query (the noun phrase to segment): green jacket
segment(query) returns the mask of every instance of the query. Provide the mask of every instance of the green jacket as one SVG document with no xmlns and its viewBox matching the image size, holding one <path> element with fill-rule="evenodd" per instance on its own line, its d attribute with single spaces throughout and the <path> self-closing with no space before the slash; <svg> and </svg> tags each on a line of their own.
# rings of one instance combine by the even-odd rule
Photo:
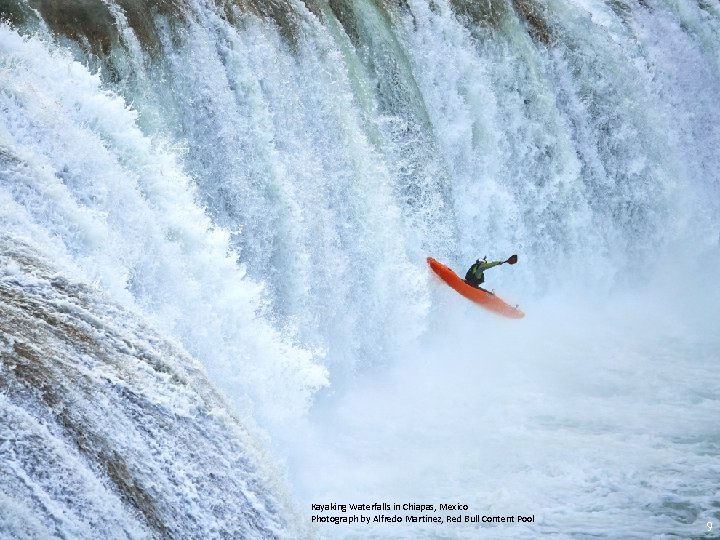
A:
<svg viewBox="0 0 720 540">
<path fill-rule="evenodd" d="M 491 268 L 503 263 L 503 261 L 478 261 L 469 269 L 479 280 L 482 276 L 484 271 Z"/>
<path fill-rule="evenodd" d="M 465 281 L 475 286 L 484 283 L 484 271 L 501 264 L 505 261 L 485 261 L 477 260 L 470 268 L 466 274 Z"/>
</svg>

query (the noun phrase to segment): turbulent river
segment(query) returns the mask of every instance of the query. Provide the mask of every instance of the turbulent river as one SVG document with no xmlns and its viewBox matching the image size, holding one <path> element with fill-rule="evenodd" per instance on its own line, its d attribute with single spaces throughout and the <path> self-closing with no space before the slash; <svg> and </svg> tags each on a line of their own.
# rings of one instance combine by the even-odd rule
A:
<svg viewBox="0 0 720 540">
<path fill-rule="evenodd" d="M 714 0 L 66 0 L 0 0 L 0 537 L 9 538 L 713 538 L 720 529 L 720 76 L 720 5 Z M 488 270 L 485 284 L 528 314 L 522 320 L 501 319 L 460 297 L 427 270 L 427 255 L 463 273 L 478 258 L 505 259 L 513 253 L 520 262 Z M 344 504 L 380 504 L 367 510 L 342 510 Z M 363 517 L 356 523 L 334 523 L 332 517 Z"/>
</svg>

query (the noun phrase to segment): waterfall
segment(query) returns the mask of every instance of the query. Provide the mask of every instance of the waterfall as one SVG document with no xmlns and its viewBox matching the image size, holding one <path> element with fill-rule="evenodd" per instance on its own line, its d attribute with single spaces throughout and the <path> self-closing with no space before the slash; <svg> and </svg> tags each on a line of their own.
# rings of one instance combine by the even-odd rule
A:
<svg viewBox="0 0 720 540">
<path fill-rule="evenodd" d="M 69 276 L 126 311 L 195 360 L 239 416 L 264 431 L 278 460 L 287 459 L 296 500 L 348 492 L 297 472 L 315 470 L 311 448 L 322 446 L 340 464 L 355 452 L 329 435 L 349 429 L 372 436 L 358 419 L 371 401 L 402 412 L 397 420 L 413 427 L 412 406 L 394 402 L 392 385 L 408 403 L 433 401 L 438 416 L 455 390 L 436 363 L 445 363 L 467 408 L 489 405 L 474 401 L 462 375 L 489 372 L 492 383 L 482 387 L 501 407 L 491 424 L 503 431 L 503 417 L 540 426 L 530 434 L 531 445 L 541 445 L 551 431 L 585 425 L 594 434 L 625 429 L 587 415 L 567 420 L 564 407 L 578 404 L 541 375 L 531 381 L 520 376 L 517 410 L 497 387 L 511 384 L 515 374 L 559 371 L 584 384 L 603 366 L 589 362 L 585 371 L 566 373 L 577 353 L 598 360 L 609 339 L 618 362 L 596 385 L 600 411 L 625 376 L 655 377 L 649 356 L 635 362 L 636 343 L 645 343 L 648 355 L 662 355 L 662 342 L 682 366 L 689 351 L 701 351 L 692 373 L 710 367 L 718 344 L 703 333 L 677 328 L 704 328 L 718 319 L 711 262 L 718 260 L 720 140 L 720 8 L 708 1 L 407 0 L 280 0 L 273 2 L 225 0 L 74 0 L 62 5 L 43 0 L 0 1 L 0 223 L 5 237 L 48 259 L 57 273 Z M 429 254 L 463 274 L 476 258 L 504 259 L 517 252 L 521 263 L 488 271 L 488 279 L 503 297 L 521 303 L 529 319 L 510 328 L 463 303 L 428 274 L 425 259 Z M 517 458 L 541 471 L 532 496 L 542 497 L 552 456 Z M 688 379 L 675 414 L 707 414 L 682 400 L 705 395 Z M 380 497 L 388 487 L 339 474 L 359 490 Z M 642 388 L 634 388 L 627 407 L 648 415 Z M 710 510 L 707 499 L 684 501 L 698 521 Z M 510 362 L 503 368 L 465 362 L 494 355 Z M 658 381 L 671 382 L 674 362 L 658 362 Z M 403 443 L 382 429 L 377 452 Z M 665 512 L 666 502 L 642 499 L 648 512 Z M 584 453 L 581 479 L 601 459 Z M 455 470 L 487 471 L 458 458 Z M 464 450 L 480 442 L 475 436 L 455 441 Z M 428 423 L 442 433 L 442 421 L 432 413 Z M 615 534 L 622 536 L 629 519 L 619 519 Z M 296 441 L 307 434 L 315 442 L 306 447 Z M 556 405 L 543 410 L 541 394 Z M 380 410 L 368 414 L 382 425 Z M 681 440 L 673 423 L 670 440 Z M 511 491 L 506 504 L 519 504 Z"/>
</svg>

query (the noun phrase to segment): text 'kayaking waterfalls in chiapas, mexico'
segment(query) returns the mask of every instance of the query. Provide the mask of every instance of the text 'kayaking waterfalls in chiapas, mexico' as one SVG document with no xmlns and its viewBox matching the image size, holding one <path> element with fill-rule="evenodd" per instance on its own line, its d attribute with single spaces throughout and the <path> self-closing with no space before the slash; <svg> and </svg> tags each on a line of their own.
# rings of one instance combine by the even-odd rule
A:
<svg viewBox="0 0 720 540">
<path fill-rule="evenodd" d="M 0 0 L 0 538 L 6 539 L 526 538 L 714 538 L 720 527 L 720 3 L 708 0 Z"/>
</svg>

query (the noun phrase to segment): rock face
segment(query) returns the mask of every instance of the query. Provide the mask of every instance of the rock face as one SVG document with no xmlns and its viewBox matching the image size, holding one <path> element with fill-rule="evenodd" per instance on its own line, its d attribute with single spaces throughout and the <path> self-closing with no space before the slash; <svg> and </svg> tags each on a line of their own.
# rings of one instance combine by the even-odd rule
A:
<svg viewBox="0 0 720 540">
<path fill-rule="evenodd" d="M 28 246 L 7 237 L 0 237 L 0 486 L 0 537 L 45 538 L 52 536 L 79 538 L 279 538 L 300 536 L 287 517 L 293 515 L 254 436 L 231 414 L 207 381 L 199 364 L 174 344 L 168 343 L 131 313 L 104 299 L 99 291 L 58 273 Z"/>
</svg>

